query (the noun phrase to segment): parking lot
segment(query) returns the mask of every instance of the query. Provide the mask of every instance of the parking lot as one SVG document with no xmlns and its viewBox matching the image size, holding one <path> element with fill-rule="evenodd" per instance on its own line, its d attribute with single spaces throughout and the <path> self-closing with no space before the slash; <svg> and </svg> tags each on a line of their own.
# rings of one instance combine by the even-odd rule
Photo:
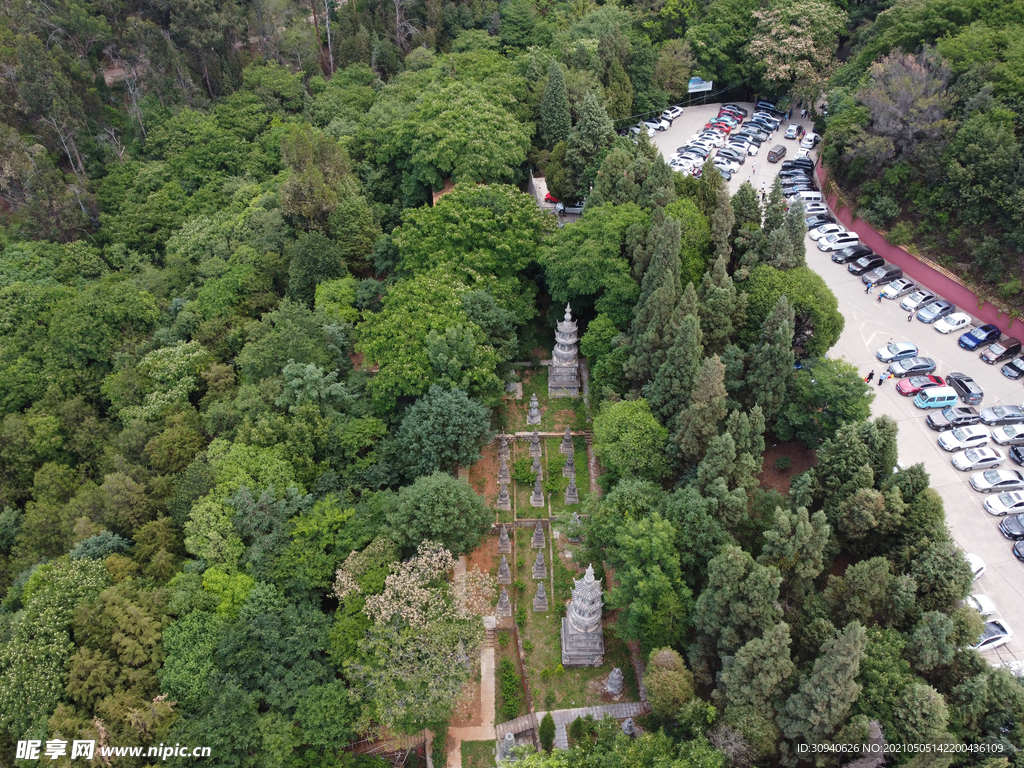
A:
<svg viewBox="0 0 1024 768">
<path fill-rule="evenodd" d="M 880 387 L 872 384 L 876 396 L 872 405 L 873 415 L 887 414 L 899 423 L 899 453 L 902 463 L 923 462 L 944 502 L 947 523 L 956 542 L 964 551 L 980 556 L 988 566 L 984 575 L 975 582 L 975 592 L 990 596 L 1000 616 L 1016 634 L 1008 645 L 985 653 L 991 662 L 1024 660 L 1024 566 L 1012 556 L 1012 544 L 997 530 L 1000 519 L 987 514 L 981 505 L 986 497 L 974 491 L 969 484 L 970 472 L 959 472 L 950 465 L 950 455 L 937 445 L 938 434 L 925 425 L 926 412 L 915 408 L 912 398 L 900 396 L 895 389 L 896 380 L 891 379 Z M 936 359 L 938 376 L 959 370 L 974 378 L 986 393 L 981 407 L 1024 403 L 1024 389 L 1020 381 L 1013 381 L 1000 374 L 1000 365 L 989 366 L 980 360 L 977 352 L 969 352 L 957 346 L 958 331 L 945 336 L 917 320 L 907 321 L 908 313 L 899 307 L 899 300 L 877 302 L 875 293 L 868 295 L 860 278 L 850 274 L 845 266 L 835 264 L 807 238 L 807 265 L 818 272 L 836 295 L 845 321 L 845 330 L 829 357 L 840 356 L 855 364 L 865 376 L 871 369 L 880 374 L 886 367 L 875 358 L 875 352 L 890 341 L 910 341 L 918 346 L 922 355 Z M 750 157 L 728 184 L 732 193 L 745 181 L 750 181 L 757 190 L 770 188 L 781 165 L 766 162 L 767 150 L 778 143 L 788 147 L 787 159 L 794 157 L 797 142 L 782 139 L 782 129 L 764 144 L 757 156 Z M 718 112 L 718 104 L 687 108 L 668 130 L 657 133 L 652 141 L 667 159 Z M 957 309 L 970 314 L 970 306 Z M 1017 466 L 1008 460 L 1008 469 Z"/>
</svg>

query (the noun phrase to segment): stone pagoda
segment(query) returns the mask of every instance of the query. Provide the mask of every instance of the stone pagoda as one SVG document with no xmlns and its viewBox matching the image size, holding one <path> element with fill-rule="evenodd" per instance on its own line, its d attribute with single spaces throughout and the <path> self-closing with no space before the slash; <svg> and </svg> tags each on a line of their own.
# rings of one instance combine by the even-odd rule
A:
<svg viewBox="0 0 1024 768">
<path fill-rule="evenodd" d="M 574 505 L 579 503 L 578 491 L 575 474 L 570 477 L 569 484 L 565 492 L 565 505 Z"/>
<path fill-rule="evenodd" d="M 567 614 L 562 620 L 561 638 L 563 667 L 597 667 L 602 665 L 604 652 L 603 631 L 601 622 L 603 601 L 600 580 L 595 579 L 592 564 L 587 570 L 583 579 L 576 580 Z"/>
<path fill-rule="evenodd" d="M 499 535 L 498 544 L 498 554 L 511 554 L 512 550 L 510 538 L 505 524 L 502 524 Z"/>
<path fill-rule="evenodd" d="M 566 455 L 572 455 L 574 452 L 574 447 L 571 434 L 570 427 L 567 426 L 559 449 L 560 453 Z"/>
<path fill-rule="evenodd" d="M 578 361 L 578 346 L 577 323 L 572 320 L 571 307 L 567 304 L 563 321 L 557 323 L 556 338 L 548 380 L 548 398 L 569 397 L 577 397 L 580 393 L 580 381 Z"/>
<path fill-rule="evenodd" d="M 500 593 L 499 601 L 496 608 L 496 615 L 498 618 L 511 617 L 512 613 L 512 609 L 509 596 L 505 587 L 503 586 Z"/>
<path fill-rule="evenodd" d="M 537 593 L 533 601 L 533 608 L 534 612 L 546 612 L 549 610 L 547 597 L 544 584 L 544 581 L 539 581 L 537 587 Z"/>
<path fill-rule="evenodd" d="M 542 580 L 547 578 L 547 573 L 546 562 L 544 556 L 544 550 L 540 549 L 537 553 L 537 557 L 532 569 L 532 578 Z"/>
<path fill-rule="evenodd" d="M 498 568 L 497 579 L 498 584 L 510 585 L 512 581 L 510 569 L 506 556 L 503 554 Z"/>
<path fill-rule="evenodd" d="M 542 455 L 542 451 L 539 432 L 535 429 L 530 437 L 529 453 L 531 457 L 538 458 Z"/>
<path fill-rule="evenodd" d="M 527 424 L 530 425 L 537 425 L 541 424 L 542 416 L 539 407 L 539 401 L 536 394 L 532 394 L 528 409 Z"/>
<path fill-rule="evenodd" d="M 533 507 L 544 507 L 545 503 L 542 485 L 542 481 L 540 475 L 538 474 L 535 481 L 533 491 L 530 498 L 530 505 Z"/>
<path fill-rule="evenodd" d="M 538 520 L 532 537 L 531 544 L 534 549 L 543 549 L 546 545 L 546 541 L 544 529 L 540 521 Z"/>
<path fill-rule="evenodd" d="M 511 477 L 506 457 L 499 457 L 499 464 L 498 479 L 499 483 L 503 483 L 507 484 L 511 482 Z"/>
<path fill-rule="evenodd" d="M 542 469 L 539 456 L 535 456 L 532 463 L 531 468 L 531 472 L 535 474 L 538 477 L 543 478 Z"/>
<path fill-rule="evenodd" d="M 496 509 L 504 511 L 511 511 L 511 500 L 507 485 L 505 482 L 499 482 L 499 491 L 496 503 Z"/>
<path fill-rule="evenodd" d="M 510 457 L 509 438 L 503 434 L 498 436 L 498 454 L 499 458 L 503 458 L 507 461 Z"/>
<path fill-rule="evenodd" d="M 618 696 L 622 695 L 624 688 L 624 676 L 620 668 L 615 667 L 610 674 L 606 682 L 606 692 L 612 696 Z"/>
</svg>

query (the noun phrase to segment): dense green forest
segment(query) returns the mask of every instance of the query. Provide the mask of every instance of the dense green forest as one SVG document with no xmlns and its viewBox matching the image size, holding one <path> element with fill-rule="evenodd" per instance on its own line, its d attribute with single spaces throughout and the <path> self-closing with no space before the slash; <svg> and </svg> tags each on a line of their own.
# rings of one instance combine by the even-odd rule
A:
<svg viewBox="0 0 1024 768">
<path fill-rule="evenodd" d="M 853 366 L 824 357 L 844 328 L 835 297 L 804 261 L 804 219 L 775 186 L 764 207 L 748 184 L 731 197 L 711 165 L 700 180 L 672 173 L 648 143 L 618 138 L 615 129 L 682 99 L 691 74 L 714 80 L 736 98 L 759 91 L 808 100 L 829 92 L 827 158 L 880 217 L 929 223 L 928 233 L 970 244 L 976 267 L 1016 297 L 1020 187 L 1013 59 L 1021 4 L 937 2 L 850 3 L 821 0 L 650 0 L 622 5 L 540 0 L 310 3 L 183 0 L 170 4 L 9 0 L 0 17 L 0 412 L 0 753 L 9 761 L 19 739 L 91 739 L 113 745 L 210 745 L 209 765 L 303 768 L 376 763 L 341 748 L 377 731 L 443 730 L 484 632 L 466 597 L 488 585 L 447 579 L 454 557 L 479 545 L 495 515 L 453 470 L 472 464 L 500 428 L 502 391 L 545 344 L 567 301 L 581 322 L 604 495 L 583 509 L 586 554 L 617 573 L 607 608 L 618 611 L 615 632 L 649 653 L 650 733 L 632 742 L 604 725 L 574 727 L 571 751 L 528 758 L 531 766 L 794 766 L 798 744 L 865 741 L 881 732 L 890 743 L 980 745 L 991 751 L 894 756 L 907 766 L 1024 766 L 1024 685 L 968 648 L 981 631 L 978 615 L 961 605 L 972 577 L 946 530 L 942 503 L 920 465 L 896 473 L 895 422 L 869 418 L 870 393 Z M 803 441 L 819 459 L 784 495 L 758 487 L 766 438 Z M 564 195 L 588 194 L 586 215 L 562 229 L 524 190 L 532 168 Z M 835 54 L 848 38 L 854 51 L 841 68 Z M 826 753 L 803 759 L 836 766 L 842 758 Z M 430 204 L 449 179 L 454 190 Z"/>
<path fill-rule="evenodd" d="M 938 0 L 914 3 L 896 3 L 853 36 L 853 54 L 834 77 L 828 95 L 828 142 L 824 157 L 849 193 L 860 217 L 887 231 L 890 241 L 915 246 L 964 277 L 983 286 L 1009 306 L 1018 310 L 1024 301 L 1021 262 L 1024 251 L 1024 188 L 1021 143 L 1024 96 L 1024 54 L 1019 43 L 1024 23 L 1024 4 L 999 0 L 953 4 Z"/>
</svg>

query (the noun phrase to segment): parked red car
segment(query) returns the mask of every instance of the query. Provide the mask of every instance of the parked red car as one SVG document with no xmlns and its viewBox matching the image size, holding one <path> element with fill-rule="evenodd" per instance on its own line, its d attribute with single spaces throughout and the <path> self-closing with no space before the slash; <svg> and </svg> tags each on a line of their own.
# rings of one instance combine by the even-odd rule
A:
<svg viewBox="0 0 1024 768">
<path fill-rule="evenodd" d="M 906 378 L 899 381 L 896 387 L 897 392 L 904 396 L 916 396 L 921 390 L 939 386 L 944 386 L 945 383 L 942 377 L 935 375 L 920 375 Z"/>
<path fill-rule="evenodd" d="M 545 195 L 545 202 L 552 203 L 557 203 L 561 201 L 552 195 L 549 191 Z"/>
</svg>

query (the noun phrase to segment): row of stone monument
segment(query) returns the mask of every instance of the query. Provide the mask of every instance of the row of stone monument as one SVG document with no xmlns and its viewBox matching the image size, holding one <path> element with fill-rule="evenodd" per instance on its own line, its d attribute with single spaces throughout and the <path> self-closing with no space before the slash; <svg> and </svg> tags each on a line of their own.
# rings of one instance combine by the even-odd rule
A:
<svg viewBox="0 0 1024 768">
<path fill-rule="evenodd" d="M 499 489 L 496 507 L 500 510 L 511 511 L 511 500 L 508 488 L 511 478 L 508 464 L 510 457 L 509 437 L 501 434 L 498 438 L 498 450 L 499 462 L 498 481 Z M 568 458 L 562 470 L 563 477 L 569 477 L 569 484 L 565 492 L 565 505 L 574 505 L 579 503 L 578 490 L 576 479 L 574 452 L 574 445 L 569 427 L 567 427 L 559 451 Z M 536 476 L 530 502 L 533 507 L 545 507 L 545 502 L 542 485 L 543 475 L 540 459 L 541 455 L 540 435 L 536 429 L 530 438 L 530 454 L 533 459 L 531 470 Z"/>
<path fill-rule="evenodd" d="M 544 549 L 546 545 L 546 538 L 542 524 L 538 520 L 532 537 L 531 544 L 532 548 L 537 549 L 537 557 L 532 568 L 532 578 L 540 580 L 537 587 L 537 593 L 533 601 L 533 612 L 548 612 L 548 602 L 543 580 L 548 577 Z M 498 544 L 498 552 L 502 555 L 499 567 L 497 580 L 499 585 L 512 585 L 512 576 L 506 555 L 512 552 L 511 541 L 506 527 L 503 523 L 500 530 Z M 496 613 L 498 617 L 510 617 L 512 613 L 510 600 L 506 589 L 502 586 Z"/>
</svg>

